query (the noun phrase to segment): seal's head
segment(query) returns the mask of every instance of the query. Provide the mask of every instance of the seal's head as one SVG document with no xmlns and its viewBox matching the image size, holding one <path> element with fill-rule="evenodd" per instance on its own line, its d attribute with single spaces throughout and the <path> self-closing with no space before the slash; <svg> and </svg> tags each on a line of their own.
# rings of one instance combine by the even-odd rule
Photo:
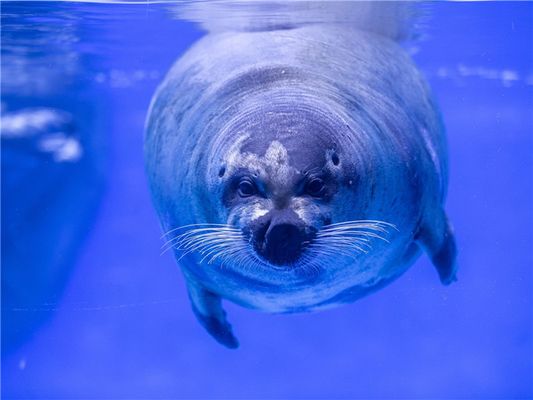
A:
<svg viewBox="0 0 533 400">
<path fill-rule="evenodd" d="M 438 200 L 440 182 L 430 172 L 441 166 L 435 152 L 425 148 L 437 123 L 429 101 L 413 92 L 424 93 L 424 85 L 392 85 L 388 76 L 396 76 L 397 71 L 365 70 L 375 65 L 365 61 L 349 84 L 309 68 L 288 65 L 258 66 L 235 72 L 220 82 L 195 91 L 181 89 L 179 93 L 197 93 L 196 101 L 175 96 L 177 80 L 174 72 L 156 97 L 147 129 L 147 165 L 155 203 L 165 230 L 179 260 L 202 281 L 208 281 L 216 291 L 222 286 L 230 294 L 251 281 L 289 290 L 310 284 L 308 277 L 332 292 L 353 286 L 370 286 L 403 272 L 400 268 L 392 269 L 393 259 L 403 266 L 418 249 L 411 245 L 424 211 Z M 305 297 L 300 304 L 307 304 L 317 300 Z M 360 53 L 371 60 L 371 50 Z M 402 232 L 398 235 L 392 224 Z"/>
<path fill-rule="evenodd" d="M 293 104 L 274 104 L 246 113 L 227 124 L 210 150 L 211 168 L 207 168 L 207 185 L 211 193 L 218 193 L 218 219 L 239 230 L 244 237 L 254 263 L 266 264 L 273 268 L 296 269 L 312 262 L 319 249 L 316 244 L 322 228 L 331 224 L 333 218 L 340 221 L 348 219 L 336 215 L 346 210 L 335 203 L 345 202 L 348 187 L 353 184 L 354 165 L 343 158 L 338 139 L 348 129 L 340 123 L 340 119 L 327 112 Z M 331 251 L 325 247 L 322 251 Z"/>
<path fill-rule="evenodd" d="M 168 111 L 153 121 L 147 132 L 165 131 L 165 135 L 148 137 L 147 143 L 153 147 L 148 164 L 155 199 L 168 239 L 178 258 L 201 280 L 216 281 L 213 285 L 242 285 L 241 278 L 288 289 L 307 284 L 318 276 L 326 287 L 372 283 L 387 264 L 381 262 L 405 253 L 413 237 L 393 235 L 393 224 L 402 223 L 402 229 L 412 233 L 417 220 L 418 205 L 422 200 L 414 168 L 410 139 L 395 133 L 412 131 L 413 123 L 392 100 L 383 108 L 379 90 L 364 89 L 373 96 L 340 96 L 336 82 L 312 79 L 303 72 L 285 67 L 273 67 L 244 72 L 205 93 L 200 101 L 187 113 L 170 118 Z M 188 136 L 173 134 L 177 122 L 188 129 Z M 164 100 L 167 92 L 157 97 Z"/>
</svg>

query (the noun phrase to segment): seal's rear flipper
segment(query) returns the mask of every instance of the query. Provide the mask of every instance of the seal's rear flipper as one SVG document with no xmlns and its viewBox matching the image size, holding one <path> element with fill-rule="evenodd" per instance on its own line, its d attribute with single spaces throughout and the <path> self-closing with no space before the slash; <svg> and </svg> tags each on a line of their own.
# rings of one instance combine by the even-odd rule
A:
<svg viewBox="0 0 533 400">
<path fill-rule="evenodd" d="M 209 333 L 216 340 L 223 345 L 229 348 L 237 348 L 239 345 L 238 341 L 233 334 L 231 326 L 226 319 L 226 314 L 221 305 L 221 298 L 190 279 L 186 279 L 187 283 L 188 291 L 194 313 L 201 324 Z"/>
<path fill-rule="evenodd" d="M 427 253 L 437 270 L 442 283 L 447 285 L 457 280 L 456 275 L 457 266 L 456 263 L 456 256 L 457 250 L 453 230 L 443 209 L 441 209 L 424 219 L 416 239 L 421 246 Z"/>
</svg>

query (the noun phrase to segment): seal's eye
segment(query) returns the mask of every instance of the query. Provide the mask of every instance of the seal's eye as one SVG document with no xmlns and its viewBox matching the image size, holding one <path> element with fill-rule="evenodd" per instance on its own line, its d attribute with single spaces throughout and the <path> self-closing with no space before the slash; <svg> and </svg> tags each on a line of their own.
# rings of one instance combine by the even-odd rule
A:
<svg viewBox="0 0 533 400">
<path fill-rule="evenodd" d="M 242 197 L 249 197 L 255 194 L 256 192 L 256 187 L 252 180 L 249 178 L 242 178 L 238 185 L 238 194 Z"/>
<path fill-rule="evenodd" d="M 314 197 L 321 197 L 324 195 L 325 189 L 325 184 L 323 180 L 319 178 L 313 178 L 307 182 L 306 187 L 306 193 Z"/>
</svg>

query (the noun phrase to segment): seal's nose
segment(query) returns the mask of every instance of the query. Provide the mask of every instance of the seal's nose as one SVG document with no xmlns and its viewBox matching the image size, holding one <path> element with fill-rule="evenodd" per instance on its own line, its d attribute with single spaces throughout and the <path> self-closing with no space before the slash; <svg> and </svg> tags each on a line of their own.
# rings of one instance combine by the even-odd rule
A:
<svg viewBox="0 0 533 400">
<path fill-rule="evenodd" d="M 293 263 L 298 259 L 303 249 L 303 244 L 305 237 L 303 230 L 297 227 L 296 225 L 288 223 L 280 223 L 282 224 L 271 225 L 267 231 L 265 239 L 265 257 L 274 264 L 284 265 Z"/>
<path fill-rule="evenodd" d="M 288 266 L 293 264 L 297 261 L 305 247 L 306 243 L 311 240 L 312 232 L 311 228 L 306 228 L 305 224 L 293 211 L 279 210 L 270 212 L 259 220 L 254 233 L 254 247 L 258 254 L 274 265 L 284 266 Z"/>
</svg>

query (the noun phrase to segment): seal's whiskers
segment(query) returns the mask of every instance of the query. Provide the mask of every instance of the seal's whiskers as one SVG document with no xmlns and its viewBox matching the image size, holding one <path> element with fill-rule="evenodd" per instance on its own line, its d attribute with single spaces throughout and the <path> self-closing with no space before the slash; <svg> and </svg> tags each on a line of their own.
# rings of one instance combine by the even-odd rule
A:
<svg viewBox="0 0 533 400">
<path fill-rule="evenodd" d="M 396 226 L 388 222 L 375 220 L 355 220 L 353 221 L 347 221 L 326 225 L 318 233 L 308 248 L 314 251 L 318 255 L 322 255 L 332 257 L 340 255 L 354 258 L 361 253 L 368 253 L 372 248 L 370 241 L 376 239 L 389 243 L 389 240 L 384 236 L 389 234 L 391 229 L 397 230 Z"/>
<path fill-rule="evenodd" d="M 243 271 L 249 271 L 270 265 L 259 258 L 254 252 L 249 240 L 238 227 L 227 224 L 189 224 L 169 230 L 161 238 L 165 238 L 173 234 L 162 246 L 162 253 L 172 249 L 182 252 L 177 261 L 192 253 L 197 253 L 201 256 L 200 263 L 212 264 L 217 262 L 221 265 L 229 263 Z M 397 230 L 396 226 L 388 222 L 375 220 L 354 220 L 325 225 L 306 245 L 301 258 L 293 265 L 293 269 L 306 273 L 318 274 L 335 257 L 341 256 L 355 259 L 361 253 L 365 254 L 372 250 L 371 242 L 375 239 L 388 243 L 388 236 L 391 230 Z"/>
<path fill-rule="evenodd" d="M 186 247 L 190 244 L 194 242 L 200 243 L 199 240 L 209 241 L 217 238 L 228 239 L 233 234 L 241 235 L 240 230 L 230 225 L 224 224 L 192 224 L 172 229 L 161 237 L 164 237 L 173 232 L 178 232 L 176 235 L 165 242 L 162 247 L 163 253 L 179 245 Z M 183 229 L 187 229 L 184 233 L 179 233 Z"/>
</svg>

